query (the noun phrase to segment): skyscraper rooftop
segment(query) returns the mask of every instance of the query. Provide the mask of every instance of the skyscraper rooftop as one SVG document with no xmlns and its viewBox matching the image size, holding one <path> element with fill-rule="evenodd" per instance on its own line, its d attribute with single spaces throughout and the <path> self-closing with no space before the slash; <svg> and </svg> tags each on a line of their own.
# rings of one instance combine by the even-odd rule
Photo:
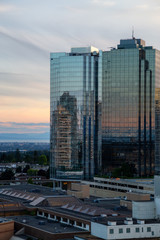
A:
<svg viewBox="0 0 160 240">
<path fill-rule="evenodd" d="M 133 39 L 124 39 L 120 40 L 120 44 L 118 45 L 117 46 L 118 49 L 122 49 L 135 48 L 141 48 L 145 47 L 145 41 L 141 39 L 131 38 Z"/>
<path fill-rule="evenodd" d="M 77 47 L 71 48 L 71 53 L 78 53 L 83 54 L 97 52 L 98 54 L 99 50 L 98 49 L 92 46 L 88 46 L 90 47 Z"/>
</svg>

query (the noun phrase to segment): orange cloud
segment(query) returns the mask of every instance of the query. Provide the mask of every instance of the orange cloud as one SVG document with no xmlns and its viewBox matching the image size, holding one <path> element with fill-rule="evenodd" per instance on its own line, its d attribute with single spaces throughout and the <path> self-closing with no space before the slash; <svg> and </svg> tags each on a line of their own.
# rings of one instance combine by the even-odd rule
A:
<svg viewBox="0 0 160 240">
<path fill-rule="evenodd" d="M 32 107 L 34 108 L 29 108 L 11 109 L 4 109 L 0 110 L 1 121 L 5 122 L 7 121 L 22 122 L 26 123 L 33 122 L 49 122 L 49 108 L 37 108 Z"/>
</svg>

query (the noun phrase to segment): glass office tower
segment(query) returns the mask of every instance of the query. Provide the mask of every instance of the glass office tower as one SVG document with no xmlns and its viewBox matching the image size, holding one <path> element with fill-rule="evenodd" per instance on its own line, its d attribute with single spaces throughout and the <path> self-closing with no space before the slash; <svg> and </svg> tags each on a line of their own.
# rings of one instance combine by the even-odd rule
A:
<svg viewBox="0 0 160 240">
<path fill-rule="evenodd" d="M 50 174 L 51 178 L 78 178 L 91 179 L 98 171 L 101 164 L 101 106 L 102 96 L 101 92 L 102 66 L 102 52 L 93 47 L 88 47 L 86 48 L 72 48 L 70 53 L 51 53 L 50 58 L 50 166 L 51 170 Z"/>
<path fill-rule="evenodd" d="M 111 171 L 113 167 L 118 167 L 124 162 L 135 164 L 138 175 L 152 174 L 154 165 L 155 139 L 155 135 L 157 144 L 156 147 L 157 155 L 160 155 L 159 140 L 160 142 L 160 135 L 158 131 L 160 124 L 158 124 L 159 118 L 158 119 L 159 105 L 160 69 L 160 52 L 152 47 L 146 47 L 144 40 L 132 38 L 134 39 L 121 40 L 116 50 L 115 47 L 109 51 L 103 52 L 102 63 L 103 61 L 102 80 L 102 122 L 103 168 L 107 171 Z M 156 134 L 155 131 L 155 119 L 156 121 Z M 157 165 L 159 161 L 157 156 L 157 158 Z"/>
</svg>

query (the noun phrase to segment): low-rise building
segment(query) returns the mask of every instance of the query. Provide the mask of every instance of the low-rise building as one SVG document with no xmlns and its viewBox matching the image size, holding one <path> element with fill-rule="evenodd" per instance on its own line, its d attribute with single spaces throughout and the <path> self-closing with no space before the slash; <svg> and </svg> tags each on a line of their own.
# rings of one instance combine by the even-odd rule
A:
<svg viewBox="0 0 160 240">
<path fill-rule="evenodd" d="M 0 239 L 3 240 L 11 240 L 9 239 L 13 236 L 14 232 L 14 221 L 13 221 L 9 219 L 4 218 L 0 218 Z"/>
<path fill-rule="evenodd" d="M 126 196 L 125 198 L 120 200 L 120 206 L 125 207 L 130 210 L 132 210 L 133 201 L 139 201 L 143 202 L 146 201 L 150 201 L 150 194 L 140 193 L 132 192 L 128 192 L 127 191 Z"/>
<path fill-rule="evenodd" d="M 71 183 L 71 190 L 67 190 L 67 194 L 73 196 L 77 197 L 78 198 L 82 198 L 80 199 L 85 198 L 89 198 L 90 194 L 89 196 L 89 185 L 84 184 L 80 183 Z"/>
<path fill-rule="evenodd" d="M 66 239 L 64 238 L 72 239 L 76 233 L 79 234 L 84 233 L 88 233 L 88 231 L 75 227 L 77 226 L 63 224 L 63 222 L 55 222 L 51 219 L 43 218 L 39 218 L 35 216 L 23 215 L 25 216 L 20 216 L 12 217 L 14 221 L 15 229 L 15 235 L 17 236 L 21 236 L 21 234 L 32 237 L 38 239 L 48 240 L 59 239 Z"/>
<path fill-rule="evenodd" d="M 111 179 L 96 177 L 94 177 L 94 181 L 82 181 L 82 183 L 87 184 L 89 185 L 90 189 L 90 196 L 103 197 L 117 197 L 122 196 L 120 197 L 125 197 L 127 192 L 133 192 L 131 191 L 138 193 L 151 194 L 149 195 L 154 196 L 154 184 L 153 179 L 149 180 L 141 179 L 116 179 Z"/>
<path fill-rule="evenodd" d="M 160 222 L 156 220 L 148 220 L 150 221 L 144 220 L 133 220 L 132 218 L 120 219 L 116 218 L 112 219 L 106 219 L 100 220 L 97 222 L 91 222 L 91 234 L 98 237 L 106 240 L 107 239 L 111 240 L 114 239 L 118 240 L 119 239 L 134 239 L 147 238 L 151 238 L 160 237 L 160 230 L 159 232 L 160 226 Z"/>
</svg>

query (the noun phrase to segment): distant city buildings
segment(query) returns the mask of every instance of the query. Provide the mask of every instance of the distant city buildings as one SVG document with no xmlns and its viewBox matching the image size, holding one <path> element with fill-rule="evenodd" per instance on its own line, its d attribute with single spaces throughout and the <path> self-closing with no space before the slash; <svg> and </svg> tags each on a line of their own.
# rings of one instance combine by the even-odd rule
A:
<svg viewBox="0 0 160 240">
<path fill-rule="evenodd" d="M 159 89 L 160 83 L 160 51 L 149 46 L 145 46 L 145 42 L 141 39 L 131 39 L 121 40 L 117 48 L 113 48 L 109 51 L 100 51 L 94 47 L 82 48 L 72 48 L 70 53 L 51 53 L 51 102 L 50 106 L 51 120 L 50 134 L 51 170 L 51 178 L 80 177 L 83 175 L 83 179 L 90 179 L 96 174 L 103 173 L 108 173 L 125 162 L 136 165 L 137 175 L 151 175 L 154 171 L 154 159 L 156 159 L 156 172 L 160 173 L 160 109 L 160 93 Z"/>
</svg>

